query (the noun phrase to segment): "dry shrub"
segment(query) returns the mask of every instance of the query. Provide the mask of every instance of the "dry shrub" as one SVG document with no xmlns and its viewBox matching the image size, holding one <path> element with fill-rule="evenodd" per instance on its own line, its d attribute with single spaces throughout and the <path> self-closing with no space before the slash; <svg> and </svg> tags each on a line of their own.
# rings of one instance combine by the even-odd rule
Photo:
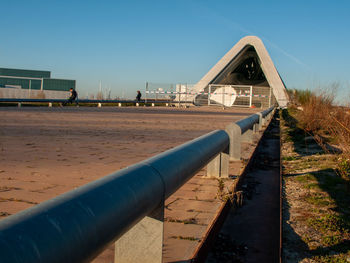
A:
<svg viewBox="0 0 350 263">
<path fill-rule="evenodd" d="M 331 138 L 341 149 L 342 153 L 339 157 L 339 165 L 338 169 L 341 176 L 348 181 L 350 180 L 350 109 L 347 107 L 342 107 L 334 105 L 335 86 L 333 85 L 327 90 L 315 92 L 305 91 L 295 91 L 293 95 L 293 103 L 298 106 L 301 106 L 302 110 L 300 113 L 300 122 L 305 131 L 313 135 L 320 144 L 325 144 L 325 138 Z"/>
<path fill-rule="evenodd" d="M 343 153 L 339 158 L 339 162 L 338 164 L 339 168 L 339 172 L 344 179 L 350 180 L 350 114 L 349 109 L 345 108 L 338 107 L 335 112 L 331 115 L 332 123 L 331 133 L 337 138 L 339 145 L 341 145 Z"/>
<path fill-rule="evenodd" d="M 305 130 L 314 134 L 322 135 L 322 131 L 327 130 L 327 128 L 329 121 L 330 114 L 333 110 L 333 106 L 334 96 L 326 92 L 323 92 L 319 94 L 311 93 L 307 99 L 304 104 L 302 104 L 303 107 L 302 120 Z"/>
</svg>

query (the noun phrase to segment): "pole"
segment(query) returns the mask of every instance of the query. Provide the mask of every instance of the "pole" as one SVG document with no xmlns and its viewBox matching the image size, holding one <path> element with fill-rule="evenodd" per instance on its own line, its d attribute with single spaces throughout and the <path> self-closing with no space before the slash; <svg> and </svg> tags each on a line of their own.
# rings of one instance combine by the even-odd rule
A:
<svg viewBox="0 0 350 263">
<path fill-rule="evenodd" d="M 145 106 L 147 102 L 148 85 L 148 82 L 146 82 L 146 90 L 145 94 L 146 92 L 145 97 Z"/>
<path fill-rule="evenodd" d="M 250 86 L 250 98 L 249 107 L 253 106 L 252 105 L 252 95 L 253 97 L 252 90 L 252 86 Z"/>
<path fill-rule="evenodd" d="M 185 89 L 185 104 L 186 106 L 188 102 L 187 101 L 188 85 L 187 87 L 188 84 L 186 82 L 185 86 L 186 84 Z"/>
<path fill-rule="evenodd" d="M 226 86 L 223 86 L 222 93 L 223 93 L 222 96 L 222 104 L 224 108 L 225 105 L 225 96 L 224 98 L 225 94 Z"/>
<path fill-rule="evenodd" d="M 211 89 L 211 85 L 209 85 L 208 96 L 208 106 L 210 106 L 210 99 Z"/>
<path fill-rule="evenodd" d="M 31 98 L 31 80 L 29 80 L 29 98 Z"/>
</svg>

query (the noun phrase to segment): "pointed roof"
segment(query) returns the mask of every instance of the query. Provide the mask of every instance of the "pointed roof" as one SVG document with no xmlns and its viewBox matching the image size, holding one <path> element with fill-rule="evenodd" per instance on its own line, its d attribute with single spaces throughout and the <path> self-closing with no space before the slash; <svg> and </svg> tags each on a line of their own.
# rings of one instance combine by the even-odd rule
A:
<svg viewBox="0 0 350 263">
<path fill-rule="evenodd" d="M 213 83 L 226 68 L 240 58 L 244 52 L 247 52 L 247 47 L 253 47 L 255 50 L 258 58 L 260 62 L 260 66 L 269 85 L 272 89 L 274 95 L 280 107 L 286 107 L 289 100 L 284 84 L 271 59 L 262 41 L 258 37 L 254 36 L 247 36 L 243 38 L 217 62 L 217 64 L 212 68 L 209 71 L 194 87 L 195 91 L 200 92 L 204 90 L 208 85 Z"/>
</svg>

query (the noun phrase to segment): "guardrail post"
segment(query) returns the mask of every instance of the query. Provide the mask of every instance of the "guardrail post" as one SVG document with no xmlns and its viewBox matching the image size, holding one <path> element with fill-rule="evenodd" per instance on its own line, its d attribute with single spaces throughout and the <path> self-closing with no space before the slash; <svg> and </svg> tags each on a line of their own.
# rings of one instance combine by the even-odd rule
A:
<svg viewBox="0 0 350 263">
<path fill-rule="evenodd" d="M 139 107 L 139 103 L 136 103 L 136 107 Z"/>
<path fill-rule="evenodd" d="M 227 178 L 229 175 L 229 157 L 228 150 L 227 148 L 226 152 L 222 152 L 217 155 L 213 160 L 208 163 L 207 168 L 207 177 L 216 177 Z"/>
<path fill-rule="evenodd" d="M 257 129 L 258 129 L 258 131 L 262 129 L 263 122 L 263 118 L 261 113 L 259 112 L 260 113 L 256 113 L 259 117 L 259 121 Z"/>
<path fill-rule="evenodd" d="M 120 103 L 118 103 L 118 107 L 122 107 L 122 104 Z"/>
<path fill-rule="evenodd" d="M 153 263 L 162 263 L 163 234 L 164 224 L 164 200 L 162 204 L 149 215 L 145 217 L 137 224 L 115 242 L 115 256 L 114 263 L 132 263 L 136 262 Z"/>
<path fill-rule="evenodd" d="M 238 160 L 240 160 L 241 156 L 241 128 L 235 123 L 230 123 L 225 129 L 228 134 L 230 139 L 229 152 L 229 159 L 233 161 Z"/>
<path fill-rule="evenodd" d="M 52 103 L 50 102 L 48 105 L 48 107 L 52 107 Z"/>
<path fill-rule="evenodd" d="M 19 107 L 23 106 L 22 105 L 19 101 L 18 106 Z"/>
<path fill-rule="evenodd" d="M 101 108 L 102 106 L 102 104 L 100 103 L 98 103 L 98 107 Z"/>
<path fill-rule="evenodd" d="M 152 103 L 152 107 L 156 106 L 154 105 L 156 104 Z"/>
<path fill-rule="evenodd" d="M 262 126 L 266 126 L 265 125 L 267 121 L 267 116 L 266 116 L 262 118 Z"/>
<path fill-rule="evenodd" d="M 253 126 L 253 133 L 258 133 L 259 129 L 259 123 L 255 123 Z"/>
</svg>

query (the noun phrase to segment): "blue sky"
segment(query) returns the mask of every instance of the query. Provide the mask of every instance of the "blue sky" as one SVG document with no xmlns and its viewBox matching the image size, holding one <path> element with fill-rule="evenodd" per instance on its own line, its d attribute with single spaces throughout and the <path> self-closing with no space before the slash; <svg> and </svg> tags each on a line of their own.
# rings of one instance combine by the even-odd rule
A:
<svg viewBox="0 0 350 263">
<path fill-rule="evenodd" d="M 320 86 L 325 87 L 335 83 L 339 85 L 338 98 L 349 100 L 350 80 L 350 33 L 350 1 L 254 1 L 227 1 L 219 0 L 203 1 L 197 0 L 129 1 L 25 0 L 2 0 L 0 6 L 1 14 L 0 33 L 0 67 L 46 70 L 50 70 L 53 77 L 60 78 L 76 79 L 79 92 L 82 98 L 88 93 L 97 93 L 100 80 L 104 89 L 111 89 L 113 96 L 121 96 L 123 92 L 127 96 L 134 97 L 138 89 L 143 91 L 146 82 L 163 83 L 195 83 L 240 39 L 247 35 L 255 35 L 261 38 L 285 83 L 288 88 L 314 89 Z"/>
</svg>

